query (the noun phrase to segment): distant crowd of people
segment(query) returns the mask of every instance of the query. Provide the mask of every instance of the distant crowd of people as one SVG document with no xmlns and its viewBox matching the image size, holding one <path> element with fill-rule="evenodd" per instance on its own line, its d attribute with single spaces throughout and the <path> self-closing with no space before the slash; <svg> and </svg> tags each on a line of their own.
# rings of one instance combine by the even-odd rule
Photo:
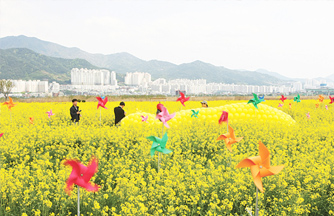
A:
<svg viewBox="0 0 334 216">
<path fill-rule="evenodd" d="M 81 114 L 81 111 L 77 105 L 78 101 L 77 99 L 73 99 L 72 102 L 73 105 L 72 106 L 70 109 L 71 121 L 77 124 L 79 123 Z M 118 106 L 114 108 L 115 120 L 115 125 L 117 126 L 126 115 L 126 113 L 124 110 L 125 103 L 124 102 L 120 102 L 119 106 Z M 208 108 L 208 104 L 206 101 L 202 101 L 201 104 L 203 108 Z M 161 110 L 157 109 L 157 114 L 161 112 Z"/>
</svg>

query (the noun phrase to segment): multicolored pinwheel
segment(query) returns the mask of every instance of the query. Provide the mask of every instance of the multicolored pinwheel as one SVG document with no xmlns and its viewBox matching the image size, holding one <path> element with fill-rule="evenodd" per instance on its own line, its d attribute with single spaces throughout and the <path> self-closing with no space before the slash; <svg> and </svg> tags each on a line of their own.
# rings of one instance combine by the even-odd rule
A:
<svg viewBox="0 0 334 216">
<path fill-rule="evenodd" d="M 191 110 L 192 112 L 191 117 L 195 117 L 198 118 L 199 110 L 196 112 L 195 110 Z"/>
<path fill-rule="evenodd" d="M 290 102 L 289 104 L 289 109 L 293 108 L 292 107 L 292 104 Z"/>
<path fill-rule="evenodd" d="M 285 95 L 281 95 L 280 101 L 281 100 L 284 104 L 284 101 L 288 98 L 283 96 Z"/>
<path fill-rule="evenodd" d="M 54 114 L 50 108 L 50 111 L 46 112 L 47 113 L 49 118 L 51 118 L 52 114 L 53 116 Z"/>
<path fill-rule="evenodd" d="M 9 97 L 9 102 L 7 102 L 7 101 L 2 104 L 3 105 L 7 105 L 8 109 L 11 110 L 11 108 L 17 105 L 18 104 L 14 104 L 12 99 L 13 98 Z"/>
<path fill-rule="evenodd" d="M 257 95 L 254 93 L 253 94 L 254 98 L 250 100 L 249 100 L 247 104 L 252 103 L 256 109 L 258 109 L 257 105 L 262 102 L 263 102 L 263 99 L 259 99 Z"/>
<path fill-rule="evenodd" d="M 265 96 L 263 94 L 262 98 L 260 95 L 259 98 L 259 99 L 263 101 L 264 102 L 265 102 L 264 98 Z"/>
<path fill-rule="evenodd" d="M 29 122 L 30 124 L 34 124 L 34 117 L 29 117 Z"/>
<path fill-rule="evenodd" d="M 156 151 L 166 154 L 168 154 L 172 152 L 172 150 L 166 149 L 166 144 L 168 140 L 168 137 L 166 132 L 162 138 L 160 138 L 153 136 L 148 137 L 146 138 L 150 140 L 154 142 L 153 143 L 151 147 L 150 153 L 151 157 L 153 157 Z"/>
<path fill-rule="evenodd" d="M 99 107 L 104 107 L 102 108 L 109 109 L 105 107 L 106 103 L 108 102 L 108 98 L 106 96 L 105 99 L 103 99 L 100 97 L 96 97 L 96 98 L 98 101 L 97 109 L 99 109 Z"/>
<path fill-rule="evenodd" d="M 69 177 L 66 182 L 66 188 L 65 190 L 68 195 L 70 195 L 70 193 L 73 188 L 74 184 L 86 189 L 88 191 L 97 192 L 99 188 L 99 186 L 90 182 L 91 179 L 98 170 L 98 160 L 94 157 L 93 156 L 87 167 L 83 165 L 80 161 L 73 159 L 69 159 L 64 162 L 64 165 L 72 167 L 72 171 Z"/>
<path fill-rule="evenodd" d="M 221 135 L 217 138 L 217 141 L 222 140 L 224 140 L 226 144 L 226 146 L 231 153 L 232 151 L 232 147 L 231 149 L 232 144 L 240 142 L 243 138 L 244 137 L 240 137 L 236 138 L 234 132 L 234 130 L 229 124 L 228 129 L 228 133 Z"/>
<path fill-rule="evenodd" d="M 185 104 L 183 104 L 191 98 L 189 97 L 186 98 L 184 94 L 184 92 L 183 94 L 180 90 L 179 94 L 180 92 L 180 97 L 176 100 L 181 102 L 180 103 L 185 107 Z"/>
<path fill-rule="evenodd" d="M 295 96 L 293 101 L 298 103 L 301 102 L 300 97 L 299 93 L 296 97 Z"/>
<path fill-rule="evenodd" d="M 250 167 L 251 171 L 254 181 L 254 183 L 258 189 L 262 192 L 264 192 L 261 178 L 264 177 L 277 174 L 285 167 L 283 165 L 277 166 L 273 166 L 273 168 L 270 164 L 270 155 L 269 151 L 264 144 L 260 141 L 259 142 L 259 155 L 261 156 L 250 157 L 243 160 L 237 165 L 237 169 L 238 168 Z"/>
<path fill-rule="evenodd" d="M 168 126 L 167 122 L 168 121 L 174 117 L 176 113 L 170 114 L 169 113 L 166 107 L 165 107 L 161 104 L 160 103 L 157 105 L 157 109 L 160 111 L 156 116 L 156 118 L 160 120 L 165 126 L 165 127 L 169 128 L 169 124 Z"/>
</svg>

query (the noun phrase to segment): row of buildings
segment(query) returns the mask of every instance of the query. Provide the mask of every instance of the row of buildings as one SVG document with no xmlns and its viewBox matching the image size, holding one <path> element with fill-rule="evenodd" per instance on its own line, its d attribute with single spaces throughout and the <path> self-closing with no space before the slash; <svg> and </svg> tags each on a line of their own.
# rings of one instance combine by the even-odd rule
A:
<svg viewBox="0 0 334 216">
<path fill-rule="evenodd" d="M 12 93 L 59 93 L 60 88 L 60 84 L 56 82 L 49 83 L 48 81 L 34 80 L 27 80 L 29 81 L 21 80 L 11 80 L 11 81 L 13 84 Z"/>
<path fill-rule="evenodd" d="M 110 72 L 109 70 L 101 69 L 102 70 L 97 70 L 93 69 L 93 70 L 85 68 L 77 69 L 79 68 L 73 68 L 71 71 L 71 84 L 74 85 L 84 85 L 88 86 L 101 85 L 106 85 L 117 86 L 116 74 L 114 71 Z"/>
</svg>

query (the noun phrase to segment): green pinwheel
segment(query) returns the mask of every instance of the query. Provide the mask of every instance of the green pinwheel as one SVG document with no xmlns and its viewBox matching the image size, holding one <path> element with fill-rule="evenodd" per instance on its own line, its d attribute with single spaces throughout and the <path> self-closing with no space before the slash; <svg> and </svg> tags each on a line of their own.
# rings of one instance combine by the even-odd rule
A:
<svg viewBox="0 0 334 216">
<path fill-rule="evenodd" d="M 256 109 L 258 109 L 257 105 L 265 100 L 261 99 L 259 99 L 257 95 L 258 94 L 253 93 L 254 98 L 250 100 L 249 100 L 247 104 L 252 103 Z"/>
<path fill-rule="evenodd" d="M 297 103 L 301 102 L 299 93 L 295 98 L 294 96 L 294 102 L 298 102 Z"/>
<path fill-rule="evenodd" d="M 154 141 L 153 142 L 150 153 L 152 158 L 154 155 L 156 150 L 157 151 L 166 154 L 168 154 L 172 152 L 173 151 L 165 148 L 165 147 L 168 140 L 168 137 L 166 132 L 162 138 L 160 138 L 153 136 L 148 137 L 146 138 L 152 141 Z"/>
<path fill-rule="evenodd" d="M 195 117 L 198 118 L 199 110 L 196 112 L 195 110 L 191 110 L 192 112 L 191 117 Z"/>
</svg>

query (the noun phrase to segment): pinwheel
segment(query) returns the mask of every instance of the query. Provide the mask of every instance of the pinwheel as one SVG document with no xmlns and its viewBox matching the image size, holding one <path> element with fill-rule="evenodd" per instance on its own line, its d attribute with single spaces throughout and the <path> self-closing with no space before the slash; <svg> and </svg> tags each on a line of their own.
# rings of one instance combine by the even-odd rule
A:
<svg viewBox="0 0 334 216">
<path fill-rule="evenodd" d="M 264 144 L 260 141 L 259 142 L 259 155 L 261 156 L 250 157 L 243 160 L 235 167 L 239 168 L 250 167 L 251 171 L 254 181 L 254 183 L 258 189 L 262 192 L 264 192 L 262 183 L 261 178 L 264 177 L 277 174 L 285 167 L 283 165 L 277 166 L 273 166 L 273 168 L 270 164 L 270 155 L 269 151 Z"/>
<path fill-rule="evenodd" d="M 106 96 L 103 100 L 101 97 L 96 97 L 96 98 L 98 101 L 97 109 L 99 109 L 99 107 L 101 107 L 105 109 L 109 109 L 106 107 L 105 106 L 108 101 L 108 99 Z M 102 119 L 101 115 L 102 116 L 101 112 L 102 112 L 100 108 L 100 127 L 102 123 Z"/>
<path fill-rule="evenodd" d="M 218 123 L 221 124 L 224 122 L 228 123 L 228 112 L 224 111 L 223 111 L 219 119 Z"/>
<path fill-rule="evenodd" d="M 330 100 L 331 100 L 330 103 L 330 104 L 334 103 L 334 97 L 329 96 Z"/>
<path fill-rule="evenodd" d="M 259 96 L 259 99 L 263 101 L 264 102 L 265 102 L 264 98 L 264 94 L 261 98 L 261 96 Z"/>
<path fill-rule="evenodd" d="M 34 118 L 33 117 L 29 117 L 29 122 L 30 124 L 34 124 Z"/>
<path fill-rule="evenodd" d="M 319 102 L 323 102 L 324 100 L 324 96 L 320 95 L 319 96 L 318 98 Z"/>
<path fill-rule="evenodd" d="M 2 137 L 4 133 L 2 133 L 1 132 L 0 137 Z"/>
<path fill-rule="evenodd" d="M 319 104 L 317 104 L 319 103 L 315 104 L 316 108 L 319 108 Z"/>
<path fill-rule="evenodd" d="M 160 165 L 160 152 L 166 154 L 168 154 L 172 152 L 172 150 L 166 149 L 166 144 L 168 140 L 168 137 L 166 132 L 162 138 L 160 138 L 153 136 L 148 137 L 146 138 L 150 140 L 154 142 L 153 143 L 151 147 L 150 154 L 152 158 L 157 150 L 159 152 L 158 159 L 158 171 L 159 173 Z"/>
<path fill-rule="evenodd" d="M 12 99 L 13 98 L 9 97 L 9 102 L 7 102 L 7 101 L 2 104 L 3 105 L 7 105 L 8 108 L 11 112 L 11 108 L 17 105 L 15 104 L 14 104 Z"/>
<path fill-rule="evenodd" d="M 296 97 L 295 96 L 293 101 L 298 103 L 301 102 L 300 97 L 299 93 Z"/>
<path fill-rule="evenodd" d="M 285 167 L 283 165 L 271 167 L 270 164 L 270 155 L 269 151 L 264 144 L 260 141 L 259 142 L 259 152 L 260 156 L 250 157 L 243 160 L 237 165 L 237 169 L 238 168 L 250 167 L 252 175 L 254 180 L 254 184 L 256 185 L 256 204 L 255 215 L 258 216 L 258 189 L 262 192 L 264 192 L 261 178 L 264 177 L 277 174 Z"/>
<path fill-rule="evenodd" d="M 161 104 L 160 103 L 157 105 L 157 109 L 161 111 L 156 115 L 156 118 L 160 120 L 163 124 L 165 127 L 169 128 L 169 124 L 168 126 L 167 122 L 168 121 L 174 117 L 176 113 L 170 114 L 169 113 L 166 107 L 165 107 Z"/>
<path fill-rule="evenodd" d="M 280 101 L 281 100 L 284 104 L 284 101 L 288 98 L 283 96 L 285 95 L 281 95 Z"/>
<path fill-rule="evenodd" d="M 192 112 L 191 117 L 195 117 L 198 118 L 199 110 L 196 112 L 195 110 L 191 110 Z"/>
<path fill-rule="evenodd" d="M 289 103 L 289 109 L 291 109 L 292 105 L 293 104 Z"/>
<path fill-rule="evenodd" d="M 107 109 L 109 108 L 105 107 L 106 103 L 108 102 L 108 98 L 106 96 L 105 99 L 103 99 L 100 97 L 96 97 L 96 98 L 98 101 L 97 109 L 100 107 L 104 107 L 102 108 Z"/>
<path fill-rule="evenodd" d="M 53 116 L 54 114 L 50 108 L 50 111 L 46 112 L 47 113 L 49 118 L 51 118 L 52 114 Z"/>
<path fill-rule="evenodd" d="M 228 124 L 228 133 L 221 135 L 217 138 L 217 141 L 222 140 L 224 140 L 226 144 L 226 146 L 231 153 L 232 151 L 232 147 L 231 149 L 232 144 L 234 144 L 240 142 L 243 138 L 244 137 L 240 137 L 236 138 L 234 133 L 234 129 L 230 126 Z"/>
<path fill-rule="evenodd" d="M 283 107 L 283 104 L 279 103 L 278 107 Z"/>
<path fill-rule="evenodd" d="M 263 99 L 259 99 L 257 95 L 254 93 L 253 94 L 254 98 L 250 100 L 249 100 L 247 104 L 252 103 L 256 109 L 258 109 L 257 105 L 262 102 L 263 102 Z"/>
<path fill-rule="evenodd" d="M 328 105 L 325 106 L 326 110 L 328 110 Z"/>
<path fill-rule="evenodd" d="M 186 98 L 184 94 L 184 92 L 183 94 L 180 90 L 179 94 L 180 92 L 180 97 L 176 100 L 181 102 L 180 103 L 185 107 L 185 104 L 183 104 L 191 98 L 189 97 Z"/>
<path fill-rule="evenodd" d="M 96 158 L 92 157 L 88 166 L 84 166 L 80 161 L 72 159 L 65 160 L 64 165 L 66 166 L 70 166 L 72 167 L 72 171 L 69 177 L 66 182 L 66 188 L 65 190 L 68 195 L 70 195 L 70 193 L 73 188 L 74 184 L 78 186 L 78 214 L 76 215 L 80 215 L 80 187 L 85 188 L 87 191 L 96 192 L 99 190 L 99 186 L 95 184 L 92 184 L 90 181 L 93 176 L 98 170 L 98 162 Z"/>
<path fill-rule="evenodd" d="M 146 117 L 142 115 L 141 118 L 142 118 L 142 122 L 147 122 L 148 118 L 148 114 Z"/>
<path fill-rule="evenodd" d="M 310 117 L 310 113 L 308 112 L 306 115 L 306 116 L 308 119 L 309 121 Z"/>
</svg>

